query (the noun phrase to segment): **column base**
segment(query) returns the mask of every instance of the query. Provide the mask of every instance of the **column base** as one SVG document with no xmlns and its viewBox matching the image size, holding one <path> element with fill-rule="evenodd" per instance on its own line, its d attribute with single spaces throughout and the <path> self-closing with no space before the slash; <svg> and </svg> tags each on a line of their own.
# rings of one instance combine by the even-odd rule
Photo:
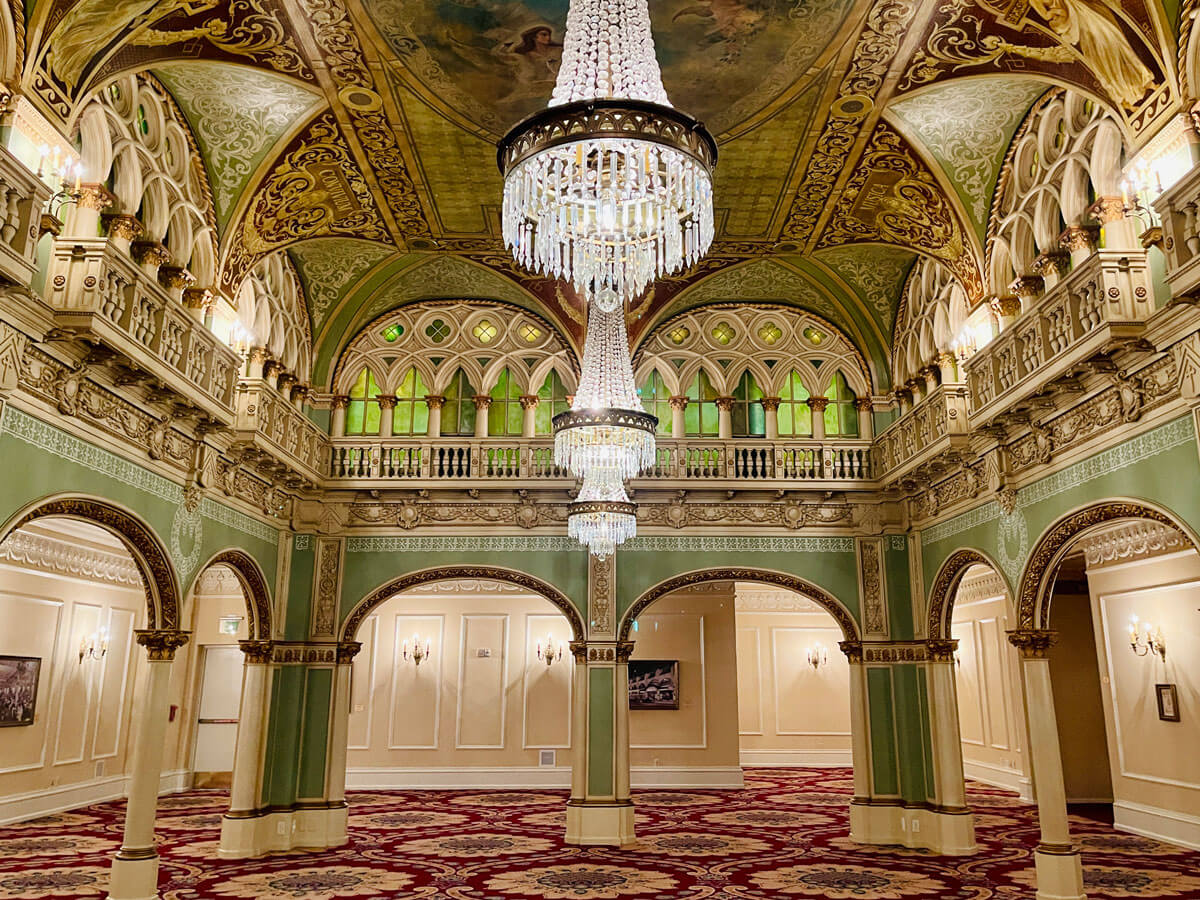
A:
<svg viewBox="0 0 1200 900">
<path fill-rule="evenodd" d="M 636 843 L 634 816 L 634 807 L 632 802 L 606 804 L 586 802 L 580 803 L 567 802 L 567 811 L 566 843 L 583 846 L 607 846 L 626 847 Z"/>
<path fill-rule="evenodd" d="M 157 890 L 159 863 L 158 855 L 150 851 L 152 855 L 142 858 L 126 859 L 119 856 L 114 858 L 110 874 L 110 881 L 108 897 L 112 900 L 158 900 L 159 895 Z"/>
<path fill-rule="evenodd" d="M 1038 848 L 1034 853 L 1036 877 L 1036 900 L 1085 900 L 1080 853 L 1071 848 L 1061 852 L 1048 852 Z"/>
<path fill-rule="evenodd" d="M 223 817 L 218 857 L 222 859 L 236 859 L 253 858 L 271 853 L 302 849 L 307 850 L 330 849 L 348 844 L 347 822 L 348 812 L 347 806 L 278 810 L 265 810 L 254 814 Z"/>
<path fill-rule="evenodd" d="M 873 845 L 898 845 L 910 848 L 927 849 L 937 854 L 959 856 L 977 853 L 974 829 L 974 816 L 969 810 L 957 811 L 938 810 L 922 806 L 906 806 L 901 803 L 888 803 L 853 801 L 850 807 L 851 839 L 858 843 Z"/>
</svg>

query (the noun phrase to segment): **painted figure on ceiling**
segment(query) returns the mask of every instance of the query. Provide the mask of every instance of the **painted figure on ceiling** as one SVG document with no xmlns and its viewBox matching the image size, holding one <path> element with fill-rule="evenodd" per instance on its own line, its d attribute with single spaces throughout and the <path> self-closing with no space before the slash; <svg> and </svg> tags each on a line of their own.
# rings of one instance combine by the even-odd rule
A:
<svg viewBox="0 0 1200 900">
<path fill-rule="evenodd" d="M 160 5 L 161 0 L 84 0 L 70 9 L 55 29 L 48 59 L 50 69 L 70 90 L 78 86 L 85 68 L 97 59 L 98 54 L 138 18 Z M 179 4 L 175 0 L 156 12 L 155 18 L 161 17 Z"/>
</svg>

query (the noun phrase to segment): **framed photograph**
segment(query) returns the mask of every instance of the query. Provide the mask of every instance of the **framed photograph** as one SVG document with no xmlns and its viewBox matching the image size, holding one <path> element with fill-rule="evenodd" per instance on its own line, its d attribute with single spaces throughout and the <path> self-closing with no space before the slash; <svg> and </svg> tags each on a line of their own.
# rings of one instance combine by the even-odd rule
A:
<svg viewBox="0 0 1200 900">
<path fill-rule="evenodd" d="M 33 725 L 36 704 L 41 658 L 12 656 L 0 656 L 0 727 L 24 726 Z"/>
<path fill-rule="evenodd" d="M 630 660 L 628 664 L 629 668 L 629 706 L 631 710 L 679 709 L 679 664 L 677 660 Z"/>
<path fill-rule="evenodd" d="M 1176 684 L 1155 684 L 1157 700 L 1158 714 L 1160 720 L 1176 722 L 1180 721 L 1180 712 L 1178 704 Z"/>
</svg>

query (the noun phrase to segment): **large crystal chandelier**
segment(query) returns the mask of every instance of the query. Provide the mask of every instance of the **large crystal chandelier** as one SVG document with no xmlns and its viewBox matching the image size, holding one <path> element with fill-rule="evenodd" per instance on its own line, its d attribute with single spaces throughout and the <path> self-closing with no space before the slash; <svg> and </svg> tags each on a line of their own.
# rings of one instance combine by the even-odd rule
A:
<svg viewBox="0 0 1200 900">
<path fill-rule="evenodd" d="M 643 293 L 655 278 L 688 266 L 706 253 L 714 237 L 711 174 L 717 155 L 716 142 L 700 122 L 669 106 L 655 55 L 646 0 L 571 0 L 562 63 L 549 107 L 514 126 L 498 145 L 498 161 L 505 178 L 502 214 L 504 240 L 518 262 L 528 269 L 572 282 L 580 293 L 614 309 Z"/>
</svg>

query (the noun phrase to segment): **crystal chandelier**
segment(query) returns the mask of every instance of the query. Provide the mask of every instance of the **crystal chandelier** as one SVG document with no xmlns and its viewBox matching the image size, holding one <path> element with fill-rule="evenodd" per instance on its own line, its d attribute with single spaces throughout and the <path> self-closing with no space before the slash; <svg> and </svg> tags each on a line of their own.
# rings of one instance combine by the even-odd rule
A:
<svg viewBox="0 0 1200 900">
<path fill-rule="evenodd" d="M 646 0 L 571 0 L 562 61 L 549 107 L 514 126 L 498 145 L 498 162 L 505 179 L 502 212 L 503 237 L 518 263 L 528 269 L 572 282 L 578 291 L 613 310 L 637 298 L 657 277 L 680 270 L 705 255 L 713 239 L 712 171 L 717 155 L 716 142 L 700 122 L 669 106 L 655 54 Z"/>
<path fill-rule="evenodd" d="M 568 535 L 588 547 L 591 554 L 602 561 L 615 552 L 616 547 L 636 533 L 636 506 L 627 495 L 622 479 L 610 469 L 597 468 L 589 471 L 583 478 L 583 483 L 577 498 L 568 508 Z"/>
</svg>

